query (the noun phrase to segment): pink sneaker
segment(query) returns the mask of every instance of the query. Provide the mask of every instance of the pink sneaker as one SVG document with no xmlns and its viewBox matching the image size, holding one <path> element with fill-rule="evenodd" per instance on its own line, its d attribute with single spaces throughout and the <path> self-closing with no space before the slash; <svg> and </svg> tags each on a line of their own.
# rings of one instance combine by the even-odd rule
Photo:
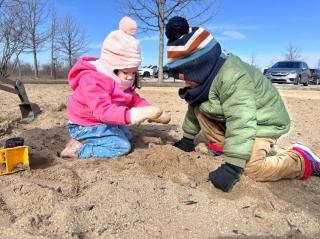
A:
<svg viewBox="0 0 320 239">
<path fill-rule="evenodd" d="M 74 139 L 70 139 L 67 143 L 65 148 L 64 148 L 60 154 L 61 157 L 64 158 L 75 158 L 77 157 L 77 153 L 80 148 L 83 144 L 80 142 Z"/>
</svg>

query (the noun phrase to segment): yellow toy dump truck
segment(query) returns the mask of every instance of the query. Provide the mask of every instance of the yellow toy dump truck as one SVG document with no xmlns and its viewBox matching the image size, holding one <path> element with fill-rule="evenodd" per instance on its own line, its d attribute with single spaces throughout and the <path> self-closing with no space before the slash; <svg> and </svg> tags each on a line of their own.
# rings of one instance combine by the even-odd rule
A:
<svg viewBox="0 0 320 239">
<path fill-rule="evenodd" d="M 41 112 L 40 108 L 37 104 L 33 103 L 30 102 L 27 96 L 27 94 L 25 90 L 23 82 L 19 80 L 15 81 L 5 78 L 1 78 L 0 76 L 0 90 L 3 90 L 11 93 L 16 94 L 19 96 L 21 102 L 19 106 L 21 113 L 21 122 L 24 123 L 29 123 Z"/>
<path fill-rule="evenodd" d="M 12 138 L 7 140 L 4 148 L 0 148 L 0 175 L 3 175 L 8 174 L 27 169 L 29 169 L 29 160 L 28 147 L 24 145 L 24 139 L 19 137 L 15 138 Z"/>
</svg>

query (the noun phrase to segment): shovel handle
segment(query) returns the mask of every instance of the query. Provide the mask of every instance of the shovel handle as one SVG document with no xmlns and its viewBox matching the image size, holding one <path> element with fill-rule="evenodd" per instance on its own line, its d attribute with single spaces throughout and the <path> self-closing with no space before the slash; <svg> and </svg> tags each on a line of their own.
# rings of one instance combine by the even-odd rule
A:
<svg viewBox="0 0 320 239">
<path fill-rule="evenodd" d="M 15 83 L 15 87 L 18 92 L 18 95 L 22 103 L 29 103 L 29 98 L 28 100 L 27 94 L 25 90 L 25 88 L 23 82 L 19 80 L 18 79 Z"/>
<path fill-rule="evenodd" d="M 16 89 L 3 85 L 0 84 L 0 89 L 14 94 L 18 94 L 18 91 Z"/>
<path fill-rule="evenodd" d="M 10 80 L 6 78 L 0 78 L 0 82 L 2 82 L 6 84 L 8 84 L 14 86 L 16 85 L 16 81 Z"/>
<path fill-rule="evenodd" d="M 16 82 L 5 78 L 0 78 L 0 89 L 14 94 L 19 94 L 19 93 L 15 86 L 16 86 Z M 6 85 L 5 85 L 3 84 L 8 84 Z M 7 85 L 11 85 L 9 86 L 8 86 Z M 12 86 L 11 88 L 10 86 Z"/>
</svg>

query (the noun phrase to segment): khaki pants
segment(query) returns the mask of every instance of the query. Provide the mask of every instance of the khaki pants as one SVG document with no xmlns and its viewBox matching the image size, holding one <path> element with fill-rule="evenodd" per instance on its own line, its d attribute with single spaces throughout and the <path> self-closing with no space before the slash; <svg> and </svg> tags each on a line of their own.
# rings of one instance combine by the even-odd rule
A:
<svg viewBox="0 0 320 239">
<path fill-rule="evenodd" d="M 251 178 L 257 181 L 275 181 L 283 179 L 299 178 L 303 176 L 305 166 L 304 165 L 304 160 L 297 154 L 292 151 L 288 151 L 282 154 L 278 154 L 274 156 L 267 156 L 270 150 L 272 145 L 275 144 L 277 138 L 256 138 L 254 142 L 253 148 L 250 160 L 247 163 L 244 170 L 244 173 Z M 223 123 L 212 120 L 208 118 L 200 112 L 199 108 L 197 106 L 194 110 L 196 116 L 199 122 L 202 131 L 209 141 L 219 145 L 223 145 L 224 143 L 225 126 Z"/>
</svg>

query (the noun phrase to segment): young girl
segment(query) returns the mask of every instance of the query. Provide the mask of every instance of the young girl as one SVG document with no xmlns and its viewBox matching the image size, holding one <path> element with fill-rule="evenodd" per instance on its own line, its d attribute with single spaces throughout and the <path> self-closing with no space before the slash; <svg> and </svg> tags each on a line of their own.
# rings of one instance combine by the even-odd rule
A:
<svg viewBox="0 0 320 239">
<path fill-rule="evenodd" d="M 193 139 L 201 130 L 210 142 L 209 147 L 217 156 L 223 153 L 225 163 L 209 174 L 209 179 L 214 186 L 226 192 L 230 190 L 243 173 L 257 181 L 273 181 L 292 178 L 306 179 L 312 175 L 320 177 L 320 157 L 313 152 L 320 153 L 319 147 L 312 151 L 303 145 L 297 143 L 287 152 L 268 157 L 271 147 L 280 136 L 288 132 L 290 128 L 290 119 L 281 97 L 271 82 L 264 77 L 261 72 L 242 61 L 237 57 L 231 54 L 227 56 L 222 53 L 220 45 L 207 30 L 199 27 L 189 28 L 187 20 L 181 17 L 172 17 L 166 26 L 166 34 L 169 40 L 167 45 L 168 57 L 168 68 L 181 79 L 185 81 L 185 87 L 179 90 L 180 97 L 186 100 L 189 107 L 183 125 L 184 134 L 182 139 L 173 145 L 187 152 L 195 150 Z"/>
<path fill-rule="evenodd" d="M 139 41 L 134 37 L 137 27 L 135 21 L 128 17 L 124 17 L 119 24 L 119 30 L 113 31 L 106 37 L 101 51 L 101 55 L 99 59 L 92 57 L 84 57 L 79 59 L 70 71 L 68 80 L 73 92 L 72 96 L 68 99 L 67 109 L 68 127 L 71 138 L 68 142 L 65 149 L 61 153 L 62 157 L 86 159 L 91 157 L 98 158 L 106 158 L 118 156 L 129 153 L 131 149 L 131 142 L 132 136 L 127 126 L 129 124 L 137 124 L 142 122 L 147 119 L 156 121 L 163 112 L 158 107 L 152 106 L 135 92 L 135 85 L 137 81 L 137 77 L 136 72 L 141 62 Z"/>
</svg>

